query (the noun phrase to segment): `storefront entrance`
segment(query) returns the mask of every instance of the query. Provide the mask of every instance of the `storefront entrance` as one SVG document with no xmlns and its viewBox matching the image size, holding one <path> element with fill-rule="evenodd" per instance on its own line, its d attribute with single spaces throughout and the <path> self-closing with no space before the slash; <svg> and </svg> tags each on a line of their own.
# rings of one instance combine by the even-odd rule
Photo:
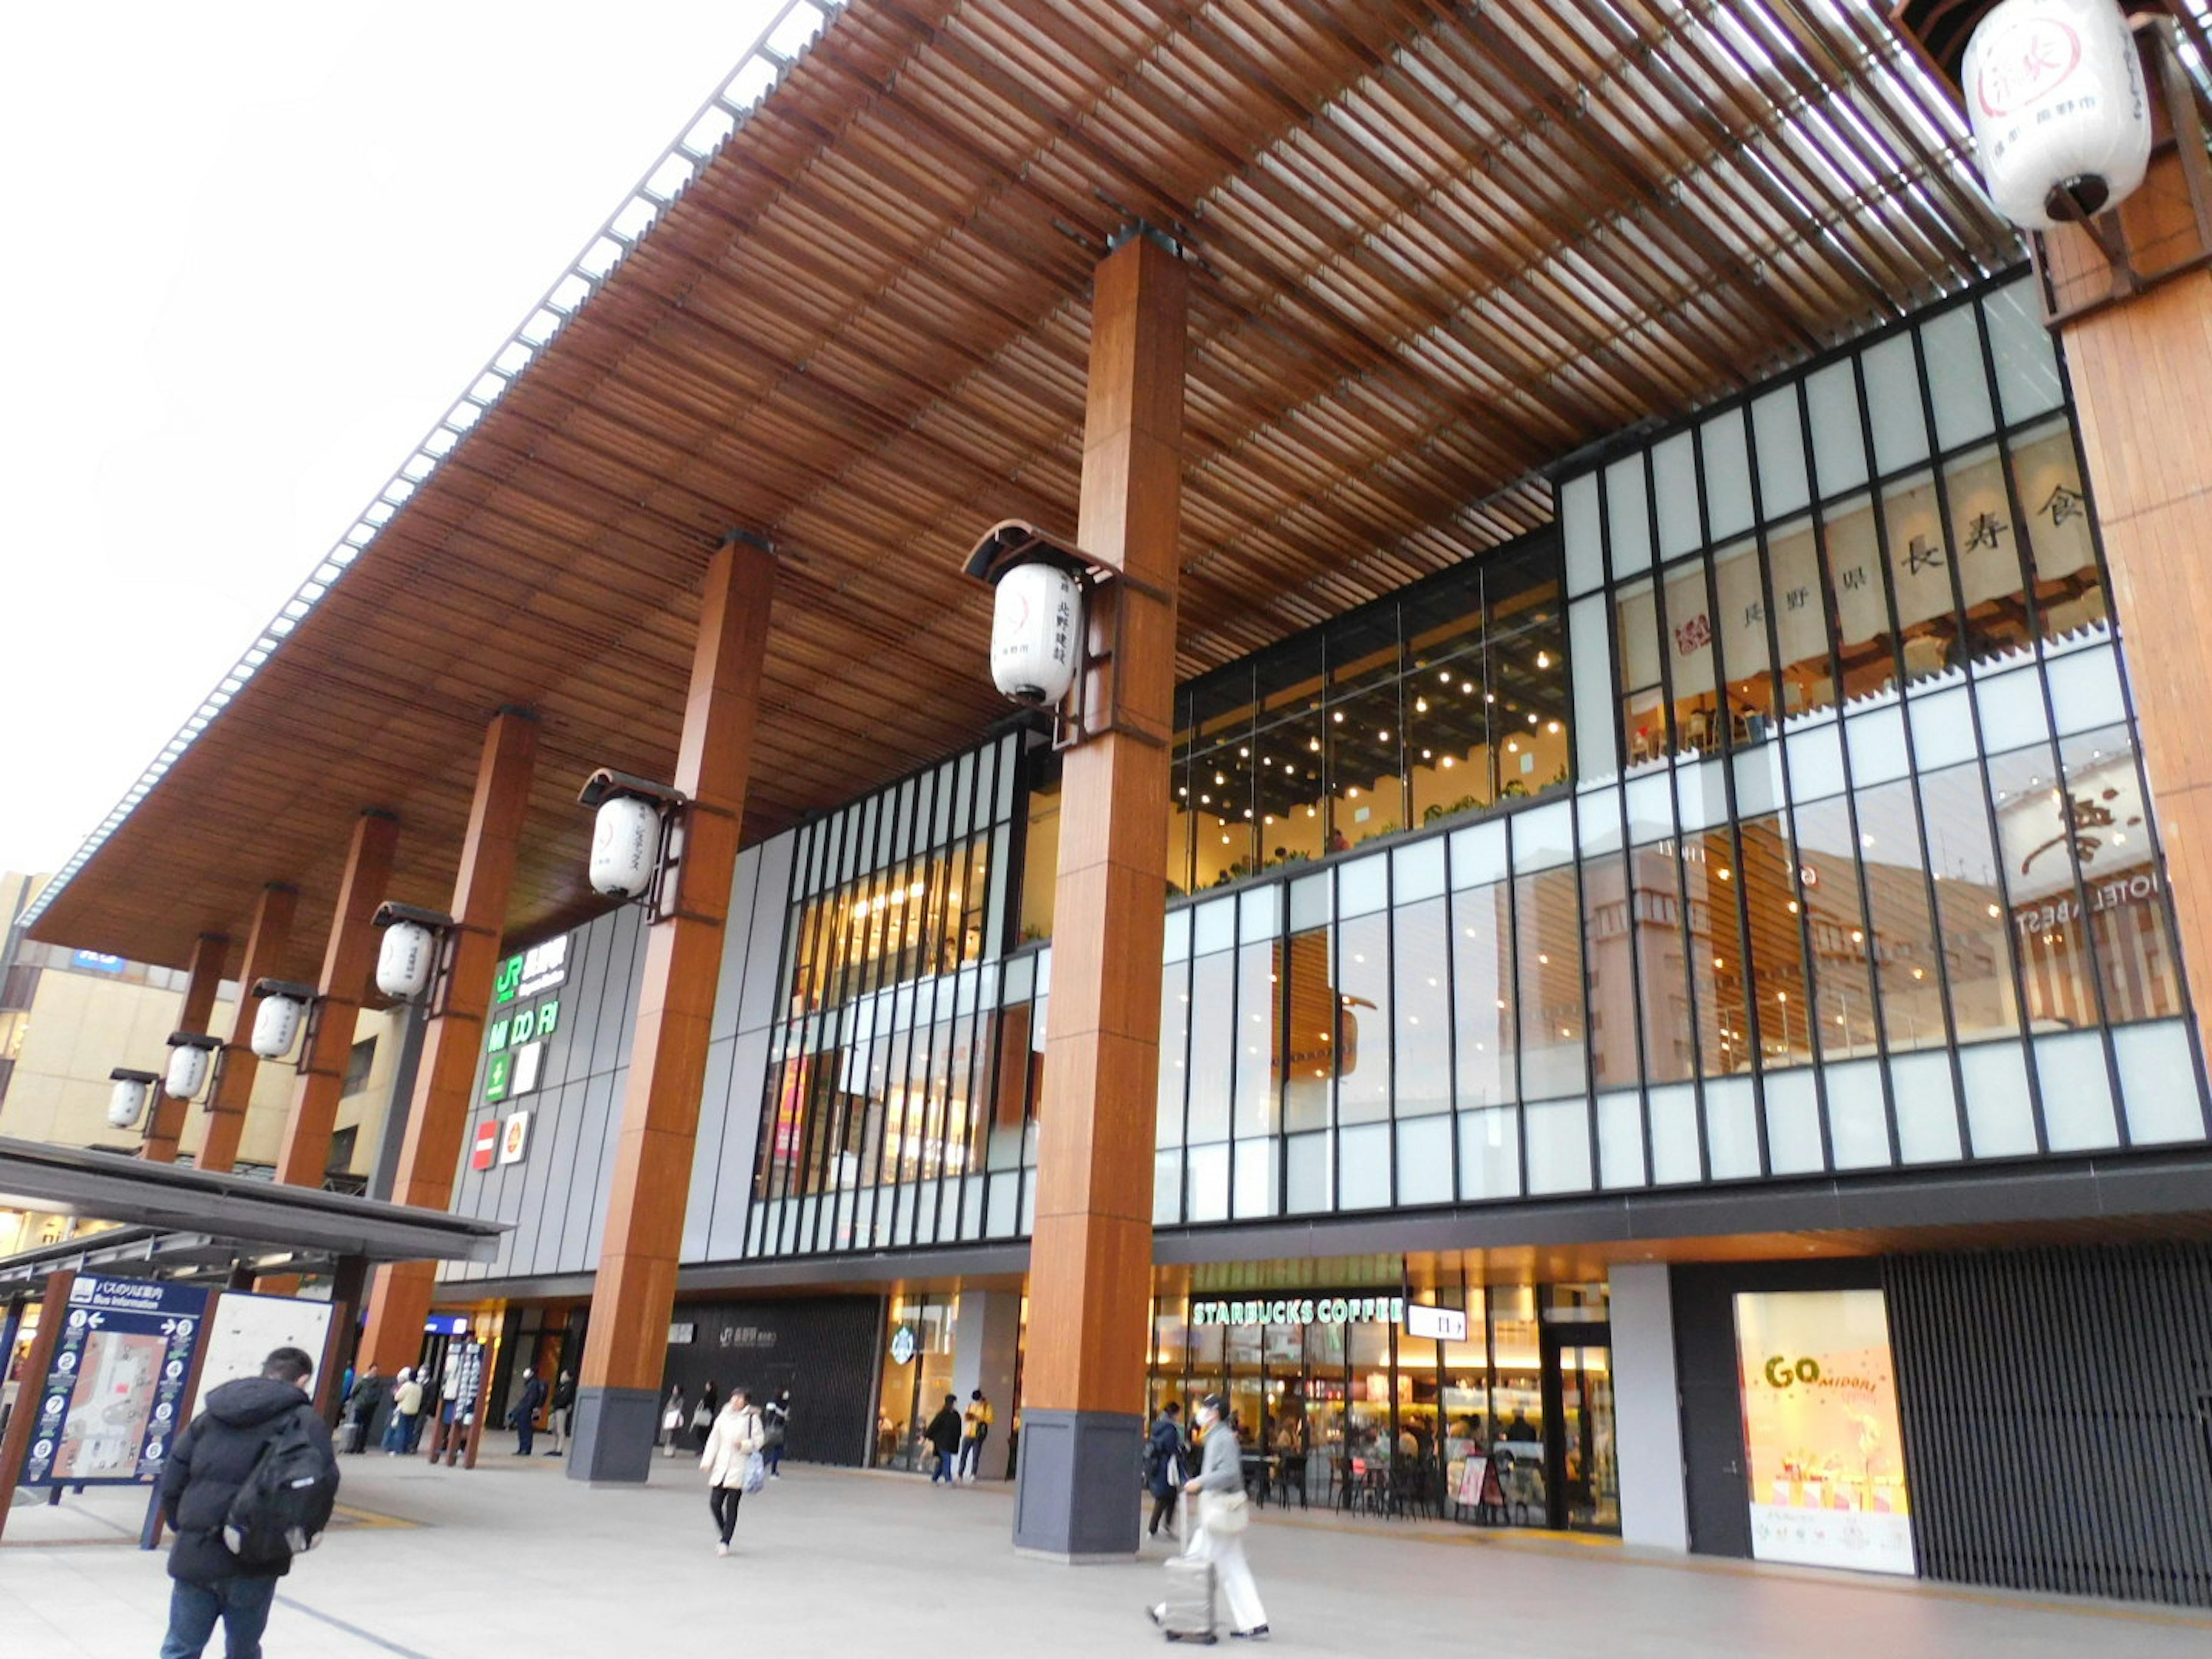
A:
<svg viewBox="0 0 2212 1659">
<path fill-rule="evenodd" d="M 1613 1392 L 1609 1326 L 1600 1323 L 1546 1323 L 1542 1334 L 1544 1417 L 1549 1430 L 1544 1437 L 1547 1523 L 1554 1529 L 1618 1534 L 1620 1529 Z"/>
</svg>

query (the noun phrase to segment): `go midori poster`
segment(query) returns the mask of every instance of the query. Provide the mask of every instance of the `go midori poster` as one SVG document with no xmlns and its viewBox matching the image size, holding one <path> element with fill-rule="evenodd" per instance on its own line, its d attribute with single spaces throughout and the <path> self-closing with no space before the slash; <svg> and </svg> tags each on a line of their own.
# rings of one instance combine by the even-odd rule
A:
<svg viewBox="0 0 2212 1659">
<path fill-rule="evenodd" d="M 1759 1559 L 1911 1575 L 1916 1572 L 1894 1372 L 1882 1291 L 1856 1291 L 1738 1294 L 1735 1300 L 1753 1558 Z"/>
</svg>

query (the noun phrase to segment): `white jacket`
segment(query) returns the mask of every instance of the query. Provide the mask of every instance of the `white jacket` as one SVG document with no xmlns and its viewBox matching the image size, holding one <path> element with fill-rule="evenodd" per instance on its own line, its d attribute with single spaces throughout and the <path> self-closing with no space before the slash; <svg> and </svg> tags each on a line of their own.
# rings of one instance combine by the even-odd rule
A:
<svg viewBox="0 0 2212 1659">
<path fill-rule="evenodd" d="M 699 1467 L 708 1473 L 711 1486 L 741 1487 L 746 1466 L 751 1455 L 764 1448 L 765 1432 L 760 1411 L 749 1405 L 736 1411 L 726 1407 L 717 1413 L 708 1435 Z"/>
</svg>

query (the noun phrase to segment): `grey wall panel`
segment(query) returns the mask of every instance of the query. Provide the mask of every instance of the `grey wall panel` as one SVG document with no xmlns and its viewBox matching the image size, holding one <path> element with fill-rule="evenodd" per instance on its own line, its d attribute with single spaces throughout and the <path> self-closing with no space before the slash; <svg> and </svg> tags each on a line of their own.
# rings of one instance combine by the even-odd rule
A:
<svg viewBox="0 0 2212 1659">
<path fill-rule="evenodd" d="M 586 1065 L 589 1075 L 603 1074 L 623 1061 L 627 1054 L 627 1035 L 623 1026 L 627 1012 L 634 1007 L 636 981 L 642 969 L 641 954 L 641 913 L 632 906 L 616 912 L 610 937 L 607 968 L 595 1005 L 583 1011 L 590 1020 L 591 1051 Z"/>
<path fill-rule="evenodd" d="M 711 1042 L 708 1054 L 678 1261 L 690 1261 L 704 1259 L 725 1119 L 727 1114 L 730 1071 L 734 1037 Z"/>
<path fill-rule="evenodd" d="M 611 1195 L 611 1175 L 619 1144 L 623 1102 L 629 1070 L 627 1065 L 610 1076 L 610 1097 L 596 1163 L 587 1166 L 580 1161 L 575 1172 L 578 1182 L 590 1183 L 591 1194 L 584 1253 L 578 1267 L 595 1266 L 604 1236 Z"/>
<path fill-rule="evenodd" d="M 550 1092 L 531 1155 L 538 1203 L 526 1220 L 530 1234 L 527 1253 L 517 1252 L 524 1271 L 534 1273 L 556 1271 L 560 1265 L 559 1244 L 565 1212 L 568 1176 L 584 1091 L 584 1083 L 577 1080 Z"/>
<path fill-rule="evenodd" d="M 740 1303 L 678 1303 L 673 1320 L 694 1326 L 694 1340 L 669 1347 L 661 1392 L 678 1384 L 694 1401 L 710 1379 L 720 1392 L 737 1385 L 753 1390 L 757 1400 L 787 1387 L 793 1392 L 793 1419 L 786 1454 L 793 1462 L 865 1467 L 873 1431 L 880 1377 L 877 1351 L 884 1322 L 884 1304 L 878 1297 L 829 1297 Z"/>
<path fill-rule="evenodd" d="M 710 1033 L 716 1038 L 732 1035 L 737 1029 L 746 963 L 753 933 L 757 891 L 761 862 L 759 846 L 746 848 L 740 855 L 734 876 L 725 929 L 724 944 Z"/>
<path fill-rule="evenodd" d="M 2136 1247 L 1954 1254 L 1893 1258 L 1886 1266 L 1917 1540 L 1928 1577 L 2033 1590 L 2212 1607 L 2212 1245 L 2177 1243 Z"/>
<path fill-rule="evenodd" d="M 567 1165 L 567 1197 L 561 1234 L 560 1262 L 562 1270 L 574 1270 L 595 1258 L 599 1235 L 591 1231 L 598 1174 L 603 1162 L 601 1152 L 609 1115 L 614 1106 L 615 1073 L 608 1073 L 586 1079 L 574 1158 Z"/>
<path fill-rule="evenodd" d="M 754 915 L 736 1030 L 746 1032 L 767 1026 L 775 1017 L 786 915 L 788 908 L 792 865 L 796 842 L 796 832 L 787 832 L 762 845 L 756 883 Z"/>
<path fill-rule="evenodd" d="M 756 1151 L 768 1066 L 769 1032 L 764 1029 L 744 1033 L 733 1044 L 727 1091 L 728 1105 L 722 1122 L 717 1177 L 708 1205 L 710 1221 L 701 1261 L 732 1261 L 741 1256 L 751 1193 Z"/>
</svg>

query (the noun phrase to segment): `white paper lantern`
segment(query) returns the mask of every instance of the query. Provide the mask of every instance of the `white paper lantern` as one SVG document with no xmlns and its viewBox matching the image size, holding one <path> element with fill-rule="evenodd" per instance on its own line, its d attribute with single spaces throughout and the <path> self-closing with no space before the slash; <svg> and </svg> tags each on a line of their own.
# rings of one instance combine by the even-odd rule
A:
<svg viewBox="0 0 2212 1659">
<path fill-rule="evenodd" d="M 398 1000 L 410 1000 L 421 995 L 428 985 L 434 964 L 437 943 L 435 933 L 424 924 L 397 920 L 384 927 L 374 978 L 380 994 Z"/>
<path fill-rule="evenodd" d="M 2151 151 L 2151 119 L 2140 59 L 2118 0 L 2004 0 L 1977 26 L 1963 61 L 1963 88 L 1984 185 L 1996 210 L 2023 229 L 2047 229 L 2117 204 L 2142 185 Z"/>
<path fill-rule="evenodd" d="M 113 1082 L 106 1119 L 111 1126 L 118 1129 L 130 1129 L 137 1125 L 144 1109 L 149 1091 L 147 1082 L 119 1078 Z"/>
<path fill-rule="evenodd" d="M 641 897 L 649 888 L 660 848 L 660 816 L 653 803 L 635 796 L 619 795 L 608 797 L 597 810 L 589 874 L 592 889 L 602 894 L 632 898 Z"/>
<path fill-rule="evenodd" d="M 1014 699 L 1048 705 L 1059 702 L 1073 683 L 1083 641 L 1082 595 L 1079 583 L 1067 571 L 1051 564 L 1033 562 L 1015 567 L 1001 578 L 996 586 L 991 653 L 992 678 L 1001 693 Z"/>
<path fill-rule="evenodd" d="M 192 1044 L 179 1044 L 171 1050 L 164 1082 L 165 1092 L 173 1098 L 189 1099 L 198 1095 L 207 1079 L 210 1063 L 210 1051 Z"/>
<path fill-rule="evenodd" d="M 295 1045 L 304 1011 L 301 1004 L 293 998 L 271 993 L 261 998 L 252 1029 L 250 1045 L 254 1054 L 262 1059 L 275 1060 L 286 1055 Z"/>
</svg>

